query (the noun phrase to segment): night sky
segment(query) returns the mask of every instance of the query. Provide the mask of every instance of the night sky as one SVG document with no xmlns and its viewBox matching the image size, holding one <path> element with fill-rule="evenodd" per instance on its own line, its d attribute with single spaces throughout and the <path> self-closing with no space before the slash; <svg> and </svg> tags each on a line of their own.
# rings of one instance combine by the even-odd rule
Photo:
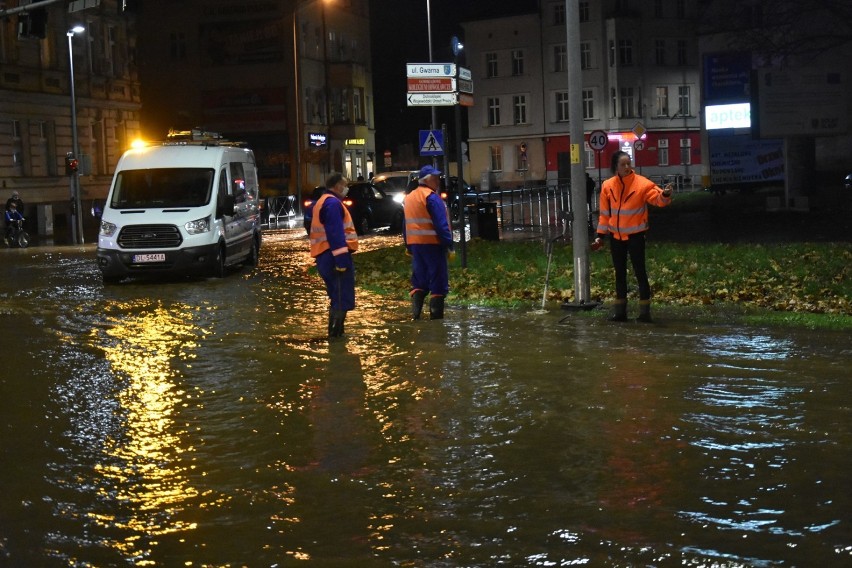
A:
<svg viewBox="0 0 852 568">
<path fill-rule="evenodd" d="M 429 54 L 427 12 L 427 0 L 370 0 L 373 67 L 373 83 L 376 124 L 376 149 L 379 154 L 386 149 L 395 149 L 399 143 L 417 143 L 418 130 L 428 128 L 431 118 L 431 107 L 407 107 L 405 97 L 407 91 L 405 66 L 406 62 L 429 62 Z M 535 11 L 538 0 L 430 0 L 433 62 L 451 62 L 453 58 L 450 46 L 452 36 L 456 35 L 463 41 L 463 31 L 459 22 L 470 20 L 498 17 Z M 452 131 L 454 121 L 453 107 L 437 107 L 438 127 L 445 122 Z"/>
</svg>

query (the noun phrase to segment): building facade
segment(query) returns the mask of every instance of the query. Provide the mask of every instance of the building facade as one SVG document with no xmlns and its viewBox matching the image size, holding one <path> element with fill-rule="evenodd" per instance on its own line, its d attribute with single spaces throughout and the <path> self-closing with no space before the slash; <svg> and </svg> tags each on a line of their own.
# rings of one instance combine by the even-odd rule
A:
<svg viewBox="0 0 852 568">
<path fill-rule="evenodd" d="M 604 0 L 579 2 L 584 148 L 584 163 L 594 179 L 608 177 L 610 157 L 615 151 L 624 150 L 633 156 L 635 168 L 647 176 L 677 176 L 688 183 L 700 183 L 700 121 L 698 40 L 695 33 L 696 0 Z M 474 182 L 506 187 L 532 183 L 559 183 L 570 179 L 569 110 L 565 1 L 542 0 L 536 12 L 517 17 L 465 22 L 465 53 L 475 84 L 475 106 L 468 112 L 470 176 Z M 602 152 L 593 151 L 588 144 L 588 133 L 600 129 L 608 134 L 608 142 Z"/>
<path fill-rule="evenodd" d="M 88 213 L 93 202 L 106 196 L 114 167 L 119 157 L 140 132 L 140 88 L 135 61 L 135 41 L 134 16 L 122 10 L 123 3 L 115 0 L 102 0 L 98 6 L 69 13 L 68 3 L 58 2 L 27 14 L 16 12 L 0 21 L 0 166 L 0 182 L 5 199 L 16 190 L 25 204 L 24 214 L 30 220 L 30 231 L 61 240 L 68 238 L 74 212 L 70 176 L 66 173 L 65 158 L 73 147 L 71 108 L 71 56 L 73 60 L 78 147 L 79 181 L 86 242 L 95 239 L 98 223 Z M 6 0 L 4 10 L 13 11 L 25 2 Z M 68 36 L 69 29 L 82 24 L 84 31 Z"/>
<path fill-rule="evenodd" d="M 161 136 L 170 129 L 182 130 L 198 127 L 249 143 L 257 158 L 263 196 L 306 195 L 334 170 L 353 178 L 371 171 L 375 156 L 368 9 L 367 0 L 258 0 L 250 2 L 243 0 L 147 0 L 139 14 L 140 44 L 140 73 L 143 85 L 143 117 L 147 136 Z"/>
</svg>

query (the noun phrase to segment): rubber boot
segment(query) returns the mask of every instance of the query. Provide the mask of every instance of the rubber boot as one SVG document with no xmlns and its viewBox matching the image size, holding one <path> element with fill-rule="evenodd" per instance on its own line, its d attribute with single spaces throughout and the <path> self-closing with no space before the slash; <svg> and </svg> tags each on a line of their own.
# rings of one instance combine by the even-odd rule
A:
<svg viewBox="0 0 852 568">
<path fill-rule="evenodd" d="M 412 313 L 412 320 L 419 320 L 421 316 L 422 311 L 426 294 L 426 292 L 422 290 L 416 290 L 411 293 Z"/>
<path fill-rule="evenodd" d="M 639 305 L 639 314 L 637 318 L 638 322 L 648 323 L 652 323 L 652 320 L 650 312 L 650 300 L 640 300 Z"/>
<path fill-rule="evenodd" d="M 431 296 L 429 307 L 430 307 L 430 319 L 433 320 L 439 319 L 443 319 L 444 315 L 444 310 L 445 298 L 442 296 Z"/>
<path fill-rule="evenodd" d="M 346 312 L 341 310 L 332 310 L 330 314 L 329 325 L 329 337 L 340 337 L 343 333 L 343 329 Z"/>
<path fill-rule="evenodd" d="M 623 322 L 627 321 L 627 299 L 617 299 L 614 305 L 614 311 L 613 315 L 609 319 L 610 321 L 619 322 Z"/>
</svg>

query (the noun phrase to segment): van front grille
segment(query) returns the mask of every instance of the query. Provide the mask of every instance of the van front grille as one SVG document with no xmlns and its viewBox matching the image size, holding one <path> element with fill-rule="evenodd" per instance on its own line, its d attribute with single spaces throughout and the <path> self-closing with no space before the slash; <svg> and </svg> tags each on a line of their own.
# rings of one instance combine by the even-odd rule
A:
<svg viewBox="0 0 852 568">
<path fill-rule="evenodd" d="M 132 225 L 123 227 L 118 237 L 118 243 L 122 248 L 131 249 L 142 249 L 171 248 L 180 246 L 182 242 L 182 237 L 178 228 L 173 225 Z"/>
</svg>

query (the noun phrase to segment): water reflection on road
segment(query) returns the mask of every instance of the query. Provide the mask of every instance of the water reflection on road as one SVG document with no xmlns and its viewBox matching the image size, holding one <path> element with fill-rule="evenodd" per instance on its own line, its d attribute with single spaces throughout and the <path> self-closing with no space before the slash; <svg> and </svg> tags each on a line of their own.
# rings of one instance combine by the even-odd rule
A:
<svg viewBox="0 0 852 568">
<path fill-rule="evenodd" d="M 846 383 L 851 359 L 848 335 L 663 321 L 652 326 L 609 324 L 602 316 L 452 308 L 443 322 L 408 322 L 405 303 L 361 290 L 344 339 L 331 343 L 323 338 L 327 315 L 321 282 L 311 269 L 303 233 L 293 230 L 268 233 L 258 269 L 242 269 L 221 280 L 101 285 L 91 247 L 0 251 L 5 270 L 0 280 L 0 344 L 6 364 L 0 374 L 0 496 L 0 565 L 274 566 L 299 560 L 344 566 L 757 565 L 847 565 L 852 559 L 850 392 Z M 362 248 L 385 246 L 395 237 L 364 238 Z"/>
</svg>

